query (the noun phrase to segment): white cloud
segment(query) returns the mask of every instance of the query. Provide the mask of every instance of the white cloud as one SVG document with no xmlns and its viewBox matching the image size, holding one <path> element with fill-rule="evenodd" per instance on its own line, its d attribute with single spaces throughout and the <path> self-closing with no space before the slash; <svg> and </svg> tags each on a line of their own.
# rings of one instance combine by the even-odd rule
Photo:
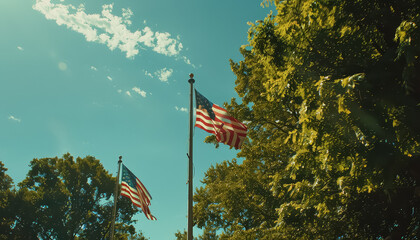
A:
<svg viewBox="0 0 420 240">
<path fill-rule="evenodd" d="M 97 68 L 93 66 L 91 66 L 90 69 L 94 71 L 97 71 Z"/>
<path fill-rule="evenodd" d="M 21 51 L 25 50 L 22 48 L 24 47 L 19 46 L 17 46 L 17 49 Z"/>
<path fill-rule="evenodd" d="M 14 117 L 16 116 L 10 115 L 9 115 L 8 119 L 15 121 L 20 123 L 21 121 L 21 119 Z"/>
<path fill-rule="evenodd" d="M 77 11 L 85 11 L 85 6 L 83 3 L 79 5 L 77 9 Z"/>
<path fill-rule="evenodd" d="M 181 107 L 175 106 L 175 109 L 178 111 L 184 112 L 188 112 L 188 109 L 184 107 Z"/>
<path fill-rule="evenodd" d="M 186 57 L 184 55 L 182 59 L 184 60 L 185 64 L 186 63 L 189 65 L 191 65 L 191 61 Z"/>
<path fill-rule="evenodd" d="M 107 79 L 111 81 L 113 80 L 112 77 L 108 76 L 107 75 Z"/>
<path fill-rule="evenodd" d="M 122 10 L 123 22 L 128 25 L 131 25 L 132 23 L 130 19 L 133 15 L 133 11 L 132 13 L 131 9 L 127 9 L 123 8 Z"/>
<path fill-rule="evenodd" d="M 140 95 L 145 98 L 146 96 L 146 92 L 137 87 L 133 87 L 132 90 Z"/>
<path fill-rule="evenodd" d="M 170 56 L 177 55 L 182 49 L 183 48 L 182 43 L 177 44 L 177 40 L 169 37 L 172 36 L 168 33 L 162 33 L 156 32 L 155 35 L 156 40 L 157 38 L 157 43 L 153 49 L 155 51 L 162 54 Z"/>
<path fill-rule="evenodd" d="M 140 36 L 139 41 L 143 43 L 145 46 L 150 47 L 154 47 L 154 43 L 155 37 L 154 39 L 154 34 L 150 28 L 148 27 L 146 27 L 142 30 L 143 34 L 144 35 Z"/>
<path fill-rule="evenodd" d="M 167 82 L 169 78 L 172 74 L 173 73 L 173 69 L 171 69 L 163 68 L 163 69 L 156 71 L 155 74 L 159 79 L 159 80 L 163 82 Z"/>
<path fill-rule="evenodd" d="M 77 8 L 70 4 L 52 3 L 52 0 L 37 0 L 33 8 L 45 15 L 47 19 L 56 21 L 57 25 L 63 25 L 75 31 L 84 35 L 87 41 L 101 43 L 107 45 L 109 49 L 113 50 L 117 48 L 126 53 L 126 58 L 131 58 L 139 54 L 140 43 L 156 52 L 168 56 L 178 56 L 183 47 L 179 40 L 171 38 L 171 34 L 167 33 L 154 32 L 148 27 L 132 32 L 126 28 L 133 23 L 130 19 L 134 13 L 129 9 L 122 9 L 122 17 L 116 16 L 112 14 L 113 4 L 105 5 L 102 6 L 102 12 L 99 14 L 87 14 L 83 4 Z"/>
<path fill-rule="evenodd" d="M 193 64 L 192 63 L 186 56 L 183 56 L 179 58 L 182 59 L 186 64 L 190 65 L 194 68 L 198 68 Z"/>
<path fill-rule="evenodd" d="M 145 71 L 145 75 L 151 77 L 149 78 L 153 78 L 153 75 L 146 70 Z"/>
<path fill-rule="evenodd" d="M 67 64 L 63 62 L 60 61 L 58 64 L 58 68 L 62 71 L 66 71 L 67 69 Z"/>
<path fill-rule="evenodd" d="M 125 94 L 130 97 L 132 96 L 130 92 L 131 91 L 126 91 Z"/>
</svg>

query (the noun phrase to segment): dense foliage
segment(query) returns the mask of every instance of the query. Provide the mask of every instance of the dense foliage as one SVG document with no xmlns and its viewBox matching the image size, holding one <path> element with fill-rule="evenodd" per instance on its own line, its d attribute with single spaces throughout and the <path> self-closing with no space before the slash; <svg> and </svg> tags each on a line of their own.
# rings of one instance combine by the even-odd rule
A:
<svg viewBox="0 0 420 240">
<path fill-rule="evenodd" d="M 13 193 L 11 189 L 13 182 L 11 178 L 11 177 L 6 174 L 7 168 L 5 168 L 3 163 L 0 160 L 0 239 L 3 240 L 7 239 L 7 232 L 10 231 L 11 226 L 13 223 L 12 216 L 12 212 L 8 209 L 10 209 L 11 199 L 13 195 Z"/>
<path fill-rule="evenodd" d="M 1 162 L 0 203 L 1 214 L 0 219 L 0 239 L 105 239 L 109 234 L 113 204 L 113 193 L 116 179 L 104 169 L 99 160 L 90 156 L 74 159 L 70 154 L 66 154 L 61 158 L 53 158 L 33 159 L 30 164 L 30 169 L 25 179 L 19 185 L 18 189 L 11 189 L 12 185 L 11 178 L 5 174 L 6 170 Z M 136 234 L 133 224 L 132 216 L 138 211 L 127 198 L 120 198 L 117 205 L 118 212 L 115 230 L 115 239 L 133 239 L 142 240 L 146 239 L 141 233 Z"/>
<path fill-rule="evenodd" d="M 202 234 L 199 234 L 198 237 L 194 237 L 194 240 L 219 240 L 219 238 L 214 230 L 215 229 L 205 228 Z M 186 230 L 185 230 L 182 232 L 178 230 L 175 234 L 175 240 L 188 240 L 188 234 Z"/>
<path fill-rule="evenodd" d="M 249 44 L 240 48 L 244 61 L 230 63 L 237 78 L 235 88 L 242 100 L 239 104 L 234 98 L 226 107 L 235 117 L 248 125 L 248 138 L 238 155 L 242 160 L 226 161 L 209 169 L 202 181 L 204 186 L 196 190 L 194 212 L 196 225 L 218 230 L 220 239 L 401 239 L 418 239 L 420 222 L 420 166 L 420 2 L 416 0 L 361 0 L 345 1 L 323 0 L 264 1 L 275 6 L 278 14 L 270 14 L 262 21 L 250 25 Z"/>
</svg>

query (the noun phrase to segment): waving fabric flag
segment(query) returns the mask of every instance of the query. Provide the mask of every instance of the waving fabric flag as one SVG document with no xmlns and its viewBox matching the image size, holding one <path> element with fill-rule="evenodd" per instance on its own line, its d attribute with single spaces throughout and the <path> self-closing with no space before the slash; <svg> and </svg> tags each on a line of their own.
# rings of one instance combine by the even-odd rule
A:
<svg viewBox="0 0 420 240">
<path fill-rule="evenodd" d="M 239 149 L 243 142 L 246 137 L 247 131 L 247 127 L 242 123 L 230 116 L 226 110 L 211 102 L 196 90 L 196 122 L 195 126 L 215 135 L 218 142 L 220 142 L 235 148 L 235 149 Z"/>
<path fill-rule="evenodd" d="M 151 196 L 147 190 L 138 178 L 122 163 L 122 170 L 121 191 L 121 195 L 126 197 L 130 199 L 134 205 L 141 208 L 146 217 L 150 220 L 157 220 L 151 213 L 149 209 L 150 204 Z"/>
</svg>

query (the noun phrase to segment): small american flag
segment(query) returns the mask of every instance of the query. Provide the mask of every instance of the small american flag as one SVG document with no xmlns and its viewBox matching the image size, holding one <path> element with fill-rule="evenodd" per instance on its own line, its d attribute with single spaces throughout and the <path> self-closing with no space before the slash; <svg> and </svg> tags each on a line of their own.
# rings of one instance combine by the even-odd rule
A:
<svg viewBox="0 0 420 240">
<path fill-rule="evenodd" d="M 229 114 L 226 110 L 211 102 L 196 90 L 195 89 L 196 97 L 196 122 L 195 126 L 215 135 L 217 141 L 238 149 L 240 148 L 243 142 L 246 137 L 247 132 L 247 128 L 245 125 L 229 115 Z"/>
<path fill-rule="evenodd" d="M 148 191 L 137 177 L 122 163 L 122 170 L 121 191 L 121 195 L 126 197 L 130 199 L 134 205 L 141 208 L 146 217 L 150 220 L 157 220 L 151 213 L 148 206 L 150 206 L 150 201 L 152 198 Z"/>
</svg>

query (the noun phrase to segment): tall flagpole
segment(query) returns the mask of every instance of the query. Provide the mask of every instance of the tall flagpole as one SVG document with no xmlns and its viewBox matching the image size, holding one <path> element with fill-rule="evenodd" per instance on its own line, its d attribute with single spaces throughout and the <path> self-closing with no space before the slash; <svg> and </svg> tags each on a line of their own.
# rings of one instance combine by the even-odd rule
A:
<svg viewBox="0 0 420 240">
<path fill-rule="evenodd" d="M 189 161 L 188 190 L 188 230 L 187 232 L 188 236 L 187 240 L 193 240 L 193 176 L 193 122 L 193 85 L 195 81 L 193 78 L 195 74 L 189 74 L 190 78 L 188 81 L 190 84 L 190 110 L 189 131 L 189 153 L 188 155 Z"/>
<path fill-rule="evenodd" d="M 116 212 L 118 196 L 120 170 L 122 161 L 122 156 L 119 156 L 118 167 L 117 177 L 114 192 L 114 203 L 112 215 L 112 220 L 110 232 L 110 240 L 113 240 L 114 238 L 114 229 L 116 216 Z"/>
</svg>

